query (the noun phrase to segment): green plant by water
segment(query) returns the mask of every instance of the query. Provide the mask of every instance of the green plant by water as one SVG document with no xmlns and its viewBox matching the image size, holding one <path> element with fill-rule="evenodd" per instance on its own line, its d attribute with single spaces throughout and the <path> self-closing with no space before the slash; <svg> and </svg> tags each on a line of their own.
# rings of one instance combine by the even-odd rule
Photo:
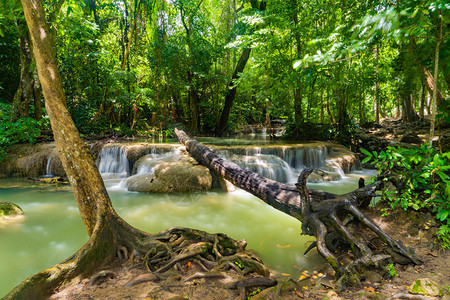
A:
<svg viewBox="0 0 450 300">
<path fill-rule="evenodd" d="M 34 143 L 36 139 L 41 133 L 41 127 L 48 123 L 48 119 L 43 119 L 40 121 L 35 120 L 31 118 L 22 118 L 15 121 L 12 121 L 10 117 L 11 105 L 2 103 L 0 103 L 0 162 L 4 159 L 6 155 L 6 148 L 14 144 L 23 142 L 27 142 Z"/>
<path fill-rule="evenodd" d="M 440 224 L 439 230 L 437 234 L 444 248 L 450 248 L 450 176 L 450 152 L 440 153 L 438 152 L 428 144 L 424 144 L 419 147 L 406 148 L 398 147 L 387 147 L 386 151 L 370 152 L 361 148 L 361 152 L 367 156 L 363 161 L 363 163 L 369 162 L 377 168 L 380 175 L 387 174 L 392 177 L 400 183 L 399 188 L 393 191 L 386 187 L 383 192 L 383 199 L 388 202 L 393 209 L 399 206 L 405 210 L 410 209 L 416 210 L 429 211 L 433 213 Z"/>
</svg>

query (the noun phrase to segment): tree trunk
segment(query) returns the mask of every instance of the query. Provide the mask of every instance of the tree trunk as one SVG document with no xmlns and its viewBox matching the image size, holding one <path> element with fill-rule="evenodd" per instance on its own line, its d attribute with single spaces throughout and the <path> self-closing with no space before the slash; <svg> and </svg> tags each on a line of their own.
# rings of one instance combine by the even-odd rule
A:
<svg viewBox="0 0 450 300">
<path fill-rule="evenodd" d="M 231 110 L 236 95 L 237 89 L 237 85 L 236 87 L 235 81 L 239 79 L 242 73 L 249 58 L 251 50 L 250 48 L 244 48 L 242 52 L 231 79 L 226 88 L 225 99 L 224 106 L 220 116 L 219 122 L 215 130 L 215 135 L 220 136 L 226 130 L 229 117 Z"/>
<path fill-rule="evenodd" d="M 124 56 L 121 67 L 124 71 L 128 60 L 128 59 L 130 51 L 134 33 L 136 29 L 136 25 L 140 10 L 141 1 L 138 1 L 137 10 L 136 10 L 132 28 L 130 33 L 130 37 L 127 44 L 126 51 L 124 55 Z M 94 17 L 95 15 L 95 9 L 94 11 Z M 97 21 L 96 22 L 98 25 Z"/>
<path fill-rule="evenodd" d="M 431 106 L 432 108 L 430 124 L 430 136 L 429 141 L 431 147 L 434 136 L 436 118 L 437 108 L 437 94 L 438 89 L 437 82 L 438 75 L 439 55 L 439 48 L 443 37 L 443 33 L 442 26 L 443 28 L 442 19 L 442 11 L 440 11 L 440 20 L 438 38 L 437 38 L 435 54 L 434 79 L 433 84 L 434 88 L 433 91 L 432 102 Z"/>
<path fill-rule="evenodd" d="M 414 108 L 412 101 L 411 95 L 413 91 L 413 87 L 412 84 L 414 76 L 414 72 L 410 65 L 410 57 L 408 52 L 405 48 L 402 49 L 400 54 L 402 63 L 403 71 L 403 76 L 402 80 L 400 84 L 400 89 L 399 94 L 401 102 L 403 122 L 411 123 L 417 120 L 418 116 Z"/>
<path fill-rule="evenodd" d="M 355 271 L 356 265 L 360 264 L 363 259 L 359 259 L 344 269 L 333 253 L 328 248 L 325 241 L 327 232 L 336 231 L 332 228 L 338 228 L 337 232 L 365 257 L 367 265 L 374 262 L 370 259 L 376 258 L 366 244 L 358 239 L 345 227 L 337 216 L 341 211 L 346 211 L 361 221 L 382 239 L 391 250 L 415 264 L 421 263 L 420 259 L 415 256 L 410 249 L 404 247 L 398 242 L 391 238 L 357 208 L 359 206 L 366 206 L 377 190 L 381 188 L 384 181 L 380 180 L 370 185 L 365 186 L 344 195 L 338 195 L 306 188 L 306 179 L 314 169 L 305 169 L 300 175 L 296 186 L 283 184 L 266 178 L 256 173 L 241 168 L 233 162 L 227 161 L 219 157 L 207 147 L 190 138 L 182 130 L 174 129 L 181 143 L 185 145 L 187 150 L 193 158 L 216 174 L 254 195 L 273 207 L 301 221 L 303 234 L 316 235 L 318 251 L 333 267 L 338 277 L 344 273 L 349 277 Z"/>
<path fill-rule="evenodd" d="M 373 50 L 373 55 L 375 62 L 375 84 L 374 89 L 375 95 L 375 99 L 374 103 L 375 107 L 374 111 L 375 115 L 375 122 L 379 124 L 380 118 L 379 120 L 380 112 L 380 106 L 379 89 L 378 70 L 378 60 L 379 56 L 378 51 L 378 47 L 376 44 Z"/>
<path fill-rule="evenodd" d="M 25 21 L 20 18 L 16 23 L 19 34 L 20 63 L 20 80 L 18 88 L 14 96 L 12 111 L 12 119 L 16 120 L 20 118 L 28 118 L 30 109 L 31 102 L 33 98 L 34 86 L 33 65 L 33 60 L 32 47 L 29 33 Z"/>
<path fill-rule="evenodd" d="M 302 108 L 302 85 L 301 81 L 300 74 L 296 74 L 296 77 L 294 91 L 294 116 L 295 126 L 298 127 L 298 131 L 303 127 L 304 118 Z M 299 20 L 298 19 L 298 5 L 297 0 L 293 0 L 291 6 L 292 4 L 292 19 L 295 27 L 293 33 L 295 40 L 296 58 L 300 60 L 302 48 L 302 44 L 298 29 Z M 292 71 L 296 72 L 294 69 Z"/>
<path fill-rule="evenodd" d="M 235 82 L 240 78 L 241 74 L 244 70 L 250 55 L 251 49 L 246 47 L 242 52 L 238 62 L 237 63 L 231 79 L 226 88 L 224 106 L 220 115 L 219 121 L 214 132 L 216 136 L 221 136 L 227 128 L 229 117 L 234 100 L 236 95 L 237 89 Z M 251 0 L 251 5 L 253 9 L 257 9 L 260 11 L 265 11 L 266 7 L 266 0 L 262 0 L 259 5 L 257 0 Z"/>
<path fill-rule="evenodd" d="M 246 243 L 237 242 L 221 234 L 212 235 L 196 230 L 181 228 L 172 228 L 155 235 L 147 234 L 132 227 L 124 221 L 115 213 L 101 177 L 88 148 L 82 140 L 67 109 L 65 98 L 57 65 L 55 52 L 45 18 L 45 13 L 40 0 L 21 0 L 31 36 L 39 75 L 46 100 L 46 107 L 50 120 L 60 158 L 73 189 L 79 210 L 90 237 L 89 241 L 78 251 L 65 261 L 30 277 L 17 286 L 2 299 L 49 299 L 55 289 L 75 278 L 86 278 L 108 266 L 115 261 L 128 261 L 133 264 L 145 265 L 149 271 L 154 269 L 160 279 L 167 279 L 171 273 L 164 275 L 163 273 L 169 270 L 177 264 L 189 258 L 189 264 L 201 255 L 207 255 L 211 273 L 223 267 L 222 263 L 233 264 L 237 257 L 249 257 L 248 263 L 252 266 L 250 272 L 255 272 L 263 276 L 268 276 L 269 272 L 257 257 L 252 257 L 244 250 Z M 224 248 L 232 254 L 224 254 Z M 153 258 L 158 254 L 158 262 Z M 177 245 L 174 241 L 181 241 Z"/>
<path fill-rule="evenodd" d="M 432 94 L 434 93 L 434 90 L 436 90 L 436 99 L 437 107 L 444 109 L 445 107 L 445 99 L 441 91 L 437 87 L 435 79 L 431 73 L 422 63 L 420 59 L 416 54 L 416 44 L 414 39 L 412 39 L 409 47 L 409 51 L 411 55 L 416 63 L 419 73 L 429 93 Z"/>
</svg>

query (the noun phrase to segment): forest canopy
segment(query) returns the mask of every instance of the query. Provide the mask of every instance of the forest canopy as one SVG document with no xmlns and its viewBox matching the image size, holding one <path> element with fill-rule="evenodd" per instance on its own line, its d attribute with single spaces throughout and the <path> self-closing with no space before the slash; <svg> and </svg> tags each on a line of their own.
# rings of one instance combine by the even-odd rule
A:
<svg viewBox="0 0 450 300">
<path fill-rule="evenodd" d="M 431 102 L 435 81 L 437 85 L 437 105 L 441 112 L 446 111 L 450 75 L 448 26 L 450 5 L 445 1 L 290 1 L 154 0 L 112 1 L 96 0 L 74 1 L 51 0 L 44 3 L 56 48 L 57 58 L 69 109 L 78 128 L 83 134 L 113 132 L 124 134 L 172 134 L 173 123 L 182 123 L 195 132 L 220 135 L 224 133 L 238 131 L 239 125 L 261 123 L 276 119 L 288 120 L 288 135 L 304 136 L 304 123 L 328 124 L 322 135 L 343 135 L 353 127 L 385 117 L 402 117 L 409 122 L 432 113 Z M 30 51 L 29 37 L 20 2 L 2 0 L 0 17 L 0 84 L 1 118 L 13 116 L 12 120 L 29 117 L 39 120 L 45 116 L 34 59 Z M 438 68 L 436 82 L 433 77 L 435 64 Z"/>
</svg>

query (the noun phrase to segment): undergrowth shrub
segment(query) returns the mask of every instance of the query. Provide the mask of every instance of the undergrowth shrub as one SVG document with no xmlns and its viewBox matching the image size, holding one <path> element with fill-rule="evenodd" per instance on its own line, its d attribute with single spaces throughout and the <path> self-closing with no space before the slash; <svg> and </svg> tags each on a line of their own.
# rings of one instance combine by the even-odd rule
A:
<svg viewBox="0 0 450 300">
<path fill-rule="evenodd" d="M 46 122 L 45 118 L 41 123 L 31 118 L 23 118 L 16 121 L 11 121 L 10 117 L 11 105 L 7 104 L 0 103 L 0 161 L 6 158 L 6 148 L 16 143 L 24 142 L 28 142 L 33 143 L 36 139 L 41 133 L 40 129 L 42 122 Z"/>
<path fill-rule="evenodd" d="M 401 182 L 402 188 L 392 191 L 384 190 L 384 200 L 388 202 L 393 209 L 400 207 L 406 210 L 408 209 L 428 211 L 434 214 L 440 225 L 438 233 L 438 237 L 442 242 L 443 248 L 450 248 L 450 152 L 443 153 L 441 154 L 427 144 L 424 144 L 419 147 L 410 148 L 392 147 L 387 147 L 387 151 L 374 152 L 370 152 L 364 149 L 360 151 L 367 156 L 363 161 L 363 163 L 369 162 L 377 168 L 380 175 L 387 174 L 390 176 L 394 176 L 396 181 Z"/>
</svg>

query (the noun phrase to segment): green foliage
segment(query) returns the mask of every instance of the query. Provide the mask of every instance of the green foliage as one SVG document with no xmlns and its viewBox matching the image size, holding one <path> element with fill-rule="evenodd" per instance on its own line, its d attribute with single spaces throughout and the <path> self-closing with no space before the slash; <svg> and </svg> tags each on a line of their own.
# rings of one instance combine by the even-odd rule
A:
<svg viewBox="0 0 450 300">
<path fill-rule="evenodd" d="M 423 144 L 418 148 L 414 148 L 388 147 L 386 151 L 374 152 L 370 152 L 364 149 L 360 149 L 366 156 L 362 163 L 370 162 L 378 169 L 380 174 L 397 175 L 398 190 L 394 192 L 390 192 L 386 190 L 385 197 L 393 209 L 400 205 L 404 209 L 427 210 L 435 214 L 436 219 L 442 224 L 439 230 L 438 235 L 442 242 L 444 247 L 450 248 L 450 241 L 448 237 L 450 230 L 450 152 L 441 154 L 436 151 L 427 144 Z"/>
<path fill-rule="evenodd" d="M 39 122 L 35 120 L 30 118 L 26 118 L 20 119 L 14 122 L 10 121 L 10 116 L 11 106 L 9 105 L 0 103 L 0 161 L 5 159 L 6 153 L 6 148 L 16 143 L 27 142 L 34 143 L 36 139 L 40 134 L 40 128 L 41 124 L 46 121 Z"/>
<path fill-rule="evenodd" d="M 389 277 L 393 277 L 397 276 L 397 272 L 396 271 L 393 263 L 391 263 L 386 266 L 388 273 Z"/>
</svg>

